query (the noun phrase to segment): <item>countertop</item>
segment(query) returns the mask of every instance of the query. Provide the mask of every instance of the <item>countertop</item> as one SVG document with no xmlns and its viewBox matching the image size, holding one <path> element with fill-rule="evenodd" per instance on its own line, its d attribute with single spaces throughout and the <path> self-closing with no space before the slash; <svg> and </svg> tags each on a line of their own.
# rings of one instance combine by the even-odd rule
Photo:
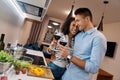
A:
<svg viewBox="0 0 120 80">
<path fill-rule="evenodd" d="M 8 78 L 8 80 L 52 80 L 50 79 L 38 77 L 28 76 L 27 74 L 23 74 L 21 73 L 18 75 L 15 74 L 15 70 L 13 69 L 13 65 L 6 73 L 6 74 Z M 46 61 L 43 54 L 43 53 L 39 51 L 35 51 L 33 50 L 27 49 L 27 54 L 30 54 L 43 57 L 46 67 L 47 65 Z"/>
</svg>

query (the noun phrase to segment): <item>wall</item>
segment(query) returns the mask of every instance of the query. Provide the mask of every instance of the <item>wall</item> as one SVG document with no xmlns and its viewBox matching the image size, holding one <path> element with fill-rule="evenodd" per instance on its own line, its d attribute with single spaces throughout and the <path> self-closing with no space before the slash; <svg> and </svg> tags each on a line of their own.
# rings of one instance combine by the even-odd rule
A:
<svg viewBox="0 0 120 80">
<path fill-rule="evenodd" d="M 120 45 L 119 47 L 120 41 L 120 36 L 119 38 L 120 30 L 119 32 L 120 28 L 120 22 L 116 22 L 116 23 L 105 24 L 104 27 L 104 31 L 103 32 L 107 38 L 108 42 L 109 41 L 117 42 L 117 47 L 115 53 L 114 58 L 105 57 L 101 67 L 102 69 L 114 75 L 114 79 L 112 80 L 120 80 L 120 74 L 119 76 L 120 72 L 120 68 L 119 70 L 120 66 Z"/>
<path fill-rule="evenodd" d="M 21 36 L 20 43 L 24 45 L 25 45 L 29 37 L 30 31 L 32 26 L 32 22 L 30 21 L 26 21 L 24 25 L 25 26 L 21 28 L 21 33 L 20 38 Z"/>
<path fill-rule="evenodd" d="M 20 38 L 20 31 L 23 24 L 24 19 L 18 12 L 15 8 L 10 1 L 12 0 L 0 0 L 0 34 L 3 33 L 5 34 L 5 40 L 4 41 L 6 45 L 9 41 L 10 42 L 14 45 L 15 45 L 17 40 L 18 42 Z"/>
</svg>

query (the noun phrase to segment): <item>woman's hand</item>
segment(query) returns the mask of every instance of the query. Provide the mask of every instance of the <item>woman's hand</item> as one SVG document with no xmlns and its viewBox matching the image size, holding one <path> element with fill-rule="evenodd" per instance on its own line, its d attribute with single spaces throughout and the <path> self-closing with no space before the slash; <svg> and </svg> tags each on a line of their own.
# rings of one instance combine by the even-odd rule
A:
<svg viewBox="0 0 120 80">
<path fill-rule="evenodd" d="M 51 50 L 54 50 L 57 45 L 58 41 L 58 40 L 53 39 L 53 40 L 50 45 Z"/>
<path fill-rule="evenodd" d="M 48 52 L 51 53 L 52 53 L 56 46 L 57 46 L 58 40 L 53 39 L 53 40 L 50 45 L 48 49 Z"/>
</svg>

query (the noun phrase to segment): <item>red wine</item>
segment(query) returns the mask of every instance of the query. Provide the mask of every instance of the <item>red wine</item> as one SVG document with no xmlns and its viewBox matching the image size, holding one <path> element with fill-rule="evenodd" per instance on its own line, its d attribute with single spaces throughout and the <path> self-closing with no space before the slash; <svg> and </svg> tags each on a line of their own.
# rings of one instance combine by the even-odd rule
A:
<svg viewBox="0 0 120 80">
<path fill-rule="evenodd" d="M 3 50 L 4 50 L 5 43 L 4 42 L 4 38 L 5 34 L 1 34 L 0 45 L 0 51 Z"/>
<path fill-rule="evenodd" d="M 59 43 L 64 46 L 66 46 L 67 42 L 60 41 Z"/>
<path fill-rule="evenodd" d="M 59 35 L 54 35 L 55 39 L 58 40 L 62 37 Z"/>
</svg>

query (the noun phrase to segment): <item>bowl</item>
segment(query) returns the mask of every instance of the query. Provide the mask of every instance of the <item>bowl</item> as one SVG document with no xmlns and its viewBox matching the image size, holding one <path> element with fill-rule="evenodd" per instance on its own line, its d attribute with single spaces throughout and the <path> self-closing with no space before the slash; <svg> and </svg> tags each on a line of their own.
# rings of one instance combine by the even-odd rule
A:
<svg viewBox="0 0 120 80">
<path fill-rule="evenodd" d="M 22 56 L 17 60 L 26 61 L 32 64 L 34 60 L 30 57 L 26 56 Z"/>
<path fill-rule="evenodd" d="M 7 71 L 12 65 L 12 63 L 4 62 L 0 62 L 0 74 L 2 74 L 2 73 Z"/>
</svg>

